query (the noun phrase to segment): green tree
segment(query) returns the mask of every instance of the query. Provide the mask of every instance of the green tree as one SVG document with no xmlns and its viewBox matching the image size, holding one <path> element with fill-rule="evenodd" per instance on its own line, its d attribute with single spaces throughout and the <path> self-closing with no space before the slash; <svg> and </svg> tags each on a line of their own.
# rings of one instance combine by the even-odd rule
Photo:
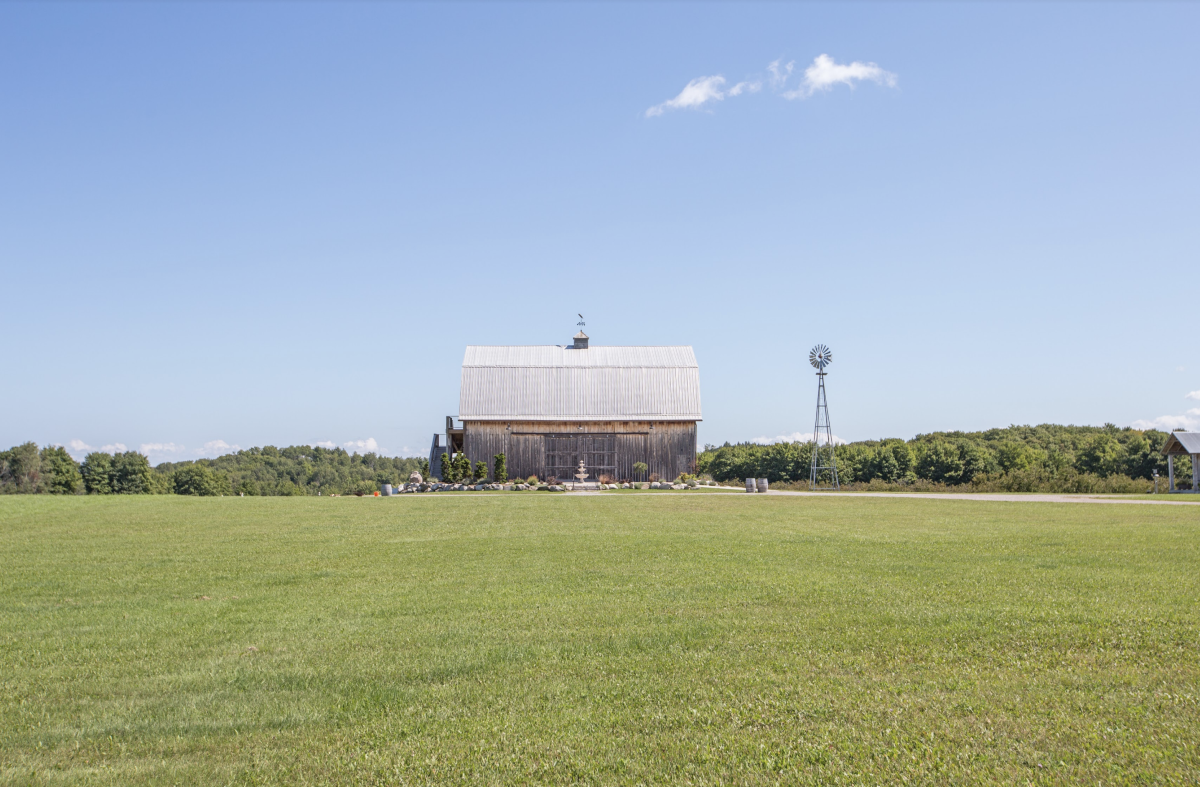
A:
<svg viewBox="0 0 1200 787">
<path fill-rule="evenodd" d="M 503 452 L 494 456 L 494 476 L 496 482 L 503 483 L 508 480 L 506 465 L 506 456 Z"/>
<path fill-rule="evenodd" d="M 895 483 L 902 479 L 906 474 L 905 464 L 911 465 L 911 453 L 905 444 L 898 445 L 887 445 L 881 446 L 876 454 L 873 470 L 874 476 L 888 483 Z"/>
<path fill-rule="evenodd" d="M 936 440 L 925 445 L 924 450 L 917 461 L 917 476 L 935 482 L 950 484 L 959 483 L 963 472 L 963 463 L 957 446 L 944 440 Z"/>
<path fill-rule="evenodd" d="M 441 454 L 441 480 L 445 483 L 453 483 L 456 481 L 455 470 L 455 465 L 453 459 L 446 453 Z"/>
<path fill-rule="evenodd" d="M 474 477 L 478 482 L 482 482 L 488 480 L 488 467 L 486 462 L 481 460 L 475 464 Z"/>
<path fill-rule="evenodd" d="M 0 453 L 0 485 L 6 493 L 37 493 L 46 491 L 46 484 L 43 474 L 39 450 L 35 442 L 28 442 Z"/>
<path fill-rule="evenodd" d="M 1125 460 L 1122 472 L 1130 477 L 1148 479 L 1153 478 L 1153 471 L 1157 469 L 1161 477 L 1167 475 L 1167 462 L 1161 451 L 1167 433 L 1151 430 L 1132 436 L 1125 446 Z"/>
<path fill-rule="evenodd" d="M 644 462 L 639 461 L 633 464 L 632 469 L 635 476 L 633 480 L 638 481 L 644 481 L 648 471 L 648 465 Z"/>
<path fill-rule="evenodd" d="M 1110 434 L 1096 435 L 1087 443 L 1079 457 L 1079 468 L 1082 472 L 1086 472 L 1105 477 L 1118 473 L 1123 467 L 1124 451 L 1117 439 Z"/>
<path fill-rule="evenodd" d="M 1004 472 L 1021 471 L 1028 469 L 1033 462 L 1034 452 L 1031 448 L 1024 444 L 1013 440 L 1007 440 L 999 445 L 996 452 L 998 464 Z"/>
<path fill-rule="evenodd" d="M 60 446 L 48 446 L 42 449 L 40 458 L 47 484 L 47 491 L 54 494 L 76 494 L 83 490 L 83 482 L 78 463 Z"/>
<path fill-rule="evenodd" d="M 150 486 L 149 493 L 156 495 L 174 494 L 174 472 L 162 473 L 152 471 L 150 477 Z"/>
<path fill-rule="evenodd" d="M 221 487 L 220 482 L 216 474 L 206 466 L 198 464 L 192 464 L 177 468 L 174 473 L 174 493 L 178 495 L 215 496 L 221 494 Z"/>
<path fill-rule="evenodd" d="M 977 476 L 986 475 L 996 471 L 997 467 L 995 458 L 990 450 L 984 445 L 973 442 L 964 442 L 959 445 L 959 452 L 963 467 L 958 483 L 968 483 Z"/>
<path fill-rule="evenodd" d="M 112 460 L 112 468 L 111 485 L 113 493 L 120 494 L 148 494 L 152 492 L 151 469 L 147 457 L 135 451 L 128 451 L 115 454 Z"/>
<path fill-rule="evenodd" d="M 105 452 L 92 452 L 87 455 L 81 466 L 81 473 L 87 494 L 114 494 L 112 479 L 113 473 L 113 457 Z"/>
</svg>

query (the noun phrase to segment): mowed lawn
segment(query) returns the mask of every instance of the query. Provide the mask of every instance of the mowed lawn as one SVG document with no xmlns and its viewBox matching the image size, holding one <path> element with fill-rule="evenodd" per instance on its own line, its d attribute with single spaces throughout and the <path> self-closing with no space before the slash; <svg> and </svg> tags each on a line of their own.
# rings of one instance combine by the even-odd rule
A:
<svg viewBox="0 0 1200 787">
<path fill-rule="evenodd" d="M 502 493 L 384 498 L 0 497 L 0 781 L 17 784 L 363 784 L 482 783 L 775 784 L 994 783 L 1185 784 L 1200 783 L 1200 507 L 723 495 L 569 495 Z"/>
</svg>

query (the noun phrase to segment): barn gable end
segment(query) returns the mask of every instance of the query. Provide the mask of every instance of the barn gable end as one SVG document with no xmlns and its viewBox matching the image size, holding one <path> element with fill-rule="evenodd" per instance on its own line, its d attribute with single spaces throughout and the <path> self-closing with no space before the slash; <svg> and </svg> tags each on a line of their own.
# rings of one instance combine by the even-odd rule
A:
<svg viewBox="0 0 1200 787">
<path fill-rule="evenodd" d="M 644 480 L 653 473 L 667 480 L 695 470 L 696 426 L 701 417 L 698 364 L 691 346 L 590 346 L 582 332 L 571 346 L 467 346 L 462 368 L 459 414 L 461 434 L 447 435 L 448 444 L 460 445 L 472 463 L 486 461 L 491 469 L 495 454 L 505 453 L 510 477 L 563 477 L 583 459 L 594 481 L 601 474 L 620 479 Z M 637 473 L 633 466 L 639 462 L 648 465 L 646 473 Z"/>
</svg>

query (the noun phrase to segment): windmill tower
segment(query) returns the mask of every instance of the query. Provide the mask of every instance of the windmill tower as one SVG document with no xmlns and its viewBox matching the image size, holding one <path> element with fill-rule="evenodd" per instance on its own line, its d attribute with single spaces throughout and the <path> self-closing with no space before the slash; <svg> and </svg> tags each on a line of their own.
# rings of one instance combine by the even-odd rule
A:
<svg viewBox="0 0 1200 787">
<path fill-rule="evenodd" d="M 814 441 L 810 474 L 810 490 L 839 490 L 837 473 L 835 453 L 827 403 L 824 378 L 826 373 L 823 369 L 832 362 L 832 354 L 828 347 L 820 343 L 810 351 L 810 363 L 817 369 L 818 383 L 818 392 L 814 433 Z"/>
</svg>

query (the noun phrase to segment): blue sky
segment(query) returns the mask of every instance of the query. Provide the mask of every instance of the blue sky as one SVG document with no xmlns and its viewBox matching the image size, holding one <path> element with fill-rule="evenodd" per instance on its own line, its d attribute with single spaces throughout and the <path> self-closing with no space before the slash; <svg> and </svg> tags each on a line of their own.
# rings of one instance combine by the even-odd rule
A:
<svg viewBox="0 0 1200 787">
<path fill-rule="evenodd" d="M 692 344 L 700 363 L 704 414 L 700 442 L 770 438 L 812 430 L 815 385 L 807 349 L 821 341 L 835 351 L 827 388 L 835 434 L 849 440 L 1041 422 L 1200 427 L 1200 359 L 1194 318 L 1200 207 L 1200 6 L 1184 4 L 795 4 L 129 4 L 0 4 L 0 327 L 7 339 L 0 403 L 0 442 L 140 447 L 156 462 L 263 444 L 330 443 L 420 455 L 456 405 L 464 345 L 567 343 L 581 311 L 594 344 Z"/>
</svg>

